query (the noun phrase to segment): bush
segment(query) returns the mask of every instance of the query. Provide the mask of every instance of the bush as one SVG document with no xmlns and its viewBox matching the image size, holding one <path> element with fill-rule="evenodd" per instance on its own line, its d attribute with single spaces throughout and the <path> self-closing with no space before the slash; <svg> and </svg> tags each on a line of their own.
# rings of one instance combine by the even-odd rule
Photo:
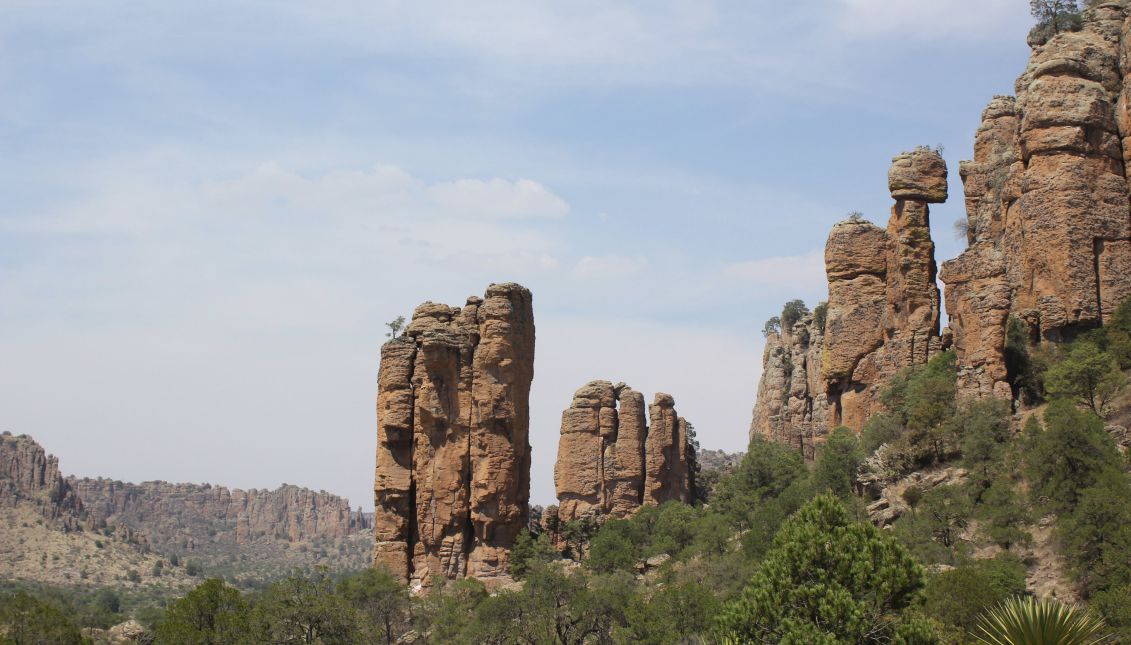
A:
<svg viewBox="0 0 1131 645">
<path fill-rule="evenodd" d="M 931 577 L 926 586 L 924 609 L 926 613 L 948 626 L 967 633 L 975 627 L 978 616 L 987 608 L 1000 603 L 1009 598 L 1026 592 L 1026 573 L 1024 565 L 1013 555 L 1005 554 L 989 560 L 975 560 Z"/>
</svg>

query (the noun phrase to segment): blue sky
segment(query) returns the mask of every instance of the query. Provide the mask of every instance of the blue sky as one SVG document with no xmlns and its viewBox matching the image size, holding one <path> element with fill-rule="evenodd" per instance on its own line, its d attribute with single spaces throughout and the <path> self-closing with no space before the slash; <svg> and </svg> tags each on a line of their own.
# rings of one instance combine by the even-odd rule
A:
<svg viewBox="0 0 1131 645">
<path fill-rule="evenodd" d="M 960 251 L 951 225 L 962 213 L 957 161 L 968 158 L 981 110 L 994 94 L 1008 94 L 1026 61 L 1027 5 L 1019 0 L 806 0 L 794 2 L 400 2 L 7 2 L 0 4 L 0 414 L 0 429 L 39 438 L 70 473 L 269 487 L 285 482 L 329 490 L 371 508 L 376 366 L 385 323 L 427 299 L 457 304 L 492 282 L 515 280 L 533 289 L 539 342 L 532 405 L 533 502 L 551 503 L 559 418 L 573 391 L 589 379 L 623 380 L 647 395 L 669 391 L 707 448 L 743 449 L 761 363 L 761 324 L 789 298 L 824 299 L 821 252 L 829 227 L 855 209 L 882 225 L 890 207 L 885 174 L 892 155 L 920 144 L 942 144 L 951 170 L 951 202 L 931 209 L 940 261 Z"/>
</svg>

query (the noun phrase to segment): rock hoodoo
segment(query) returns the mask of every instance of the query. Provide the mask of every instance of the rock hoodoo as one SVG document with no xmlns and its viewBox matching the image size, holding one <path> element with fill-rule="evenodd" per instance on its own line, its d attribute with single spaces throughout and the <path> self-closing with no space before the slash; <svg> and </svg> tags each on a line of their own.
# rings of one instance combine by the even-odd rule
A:
<svg viewBox="0 0 1131 645">
<path fill-rule="evenodd" d="M 787 329 L 768 335 L 763 362 L 764 368 L 750 433 L 798 446 L 810 459 L 830 428 L 843 424 L 858 431 L 870 415 L 880 408 L 879 393 L 887 379 L 904 367 L 924 363 L 942 348 L 939 327 L 939 300 L 933 242 L 930 235 L 928 204 L 944 202 L 947 197 L 947 166 L 934 149 L 920 148 L 895 156 L 889 174 L 889 189 L 895 201 L 886 231 L 855 215 L 833 226 L 825 247 L 825 263 L 829 286 L 827 309 L 820 318 L 808 315 Z"/>
<path fill-rule="evenodd" d="M 631 515 L 642 505 L 655 505 L 671 500 L 689 502 L 694 483 L 687 422 L 675 412 L 674 398 L 660 392 L 648 408 L 650 425 L 646 425 L 644 396 L 623 383 L 613 384 L 608 381 L 591 381 L 577 391 L 569 408 L 563 412 L 555 472 L 555 482 L 559 504 L 549 515 L 553 523 L 576 520 L 584 516 L 594 516 L 624 518 Z"/>
<path fill-rule="evenodd" d="M 427 302 L 417 308 L 404 335 L 382 346 L 377 398 L 378 440 L 375 481 L 374 562 L 420 587 L 429 586 L 435 576 L 489 579 L 506 576 L 509 550 L 521 529 L 527 526 L 529 511 L 529 392 L 533 374 L 535 332 L 530 291 L 518 284 L 491 284 L 483 298 L 471 297 L 462 308 Z"/>
<path fill-rule="evenodd" d="M 1101 325 L 1122 299 L 1131 295 L 1131 221 L 1126 168 L 1131 132 L 1131 22 L 1124 2 L 1102 2 L 1084 11 L 1082 30 L 1058 34 L 1035 46 L 1026 70 L 1015 83 L 1016 97 L 995 97 L 985 110 L 975 140 L 974 159 L 959 166 L 966 194 L 968 250 L 943 265 L 940 278 L 946 283 L 946 301 L 957 357 L 960 395 L 1013 397 L 1005 357 L 1006 327 L 1011 316 L 1022 322 L 1031 342 L 1069 340 L 1081 331 Z"/>
</svg>

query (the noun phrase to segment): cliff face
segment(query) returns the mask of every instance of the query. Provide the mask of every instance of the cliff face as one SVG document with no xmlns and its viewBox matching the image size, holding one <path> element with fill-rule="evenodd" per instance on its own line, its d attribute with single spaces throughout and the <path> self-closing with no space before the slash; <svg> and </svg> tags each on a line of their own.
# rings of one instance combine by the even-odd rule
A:
<svg viewBox="0 0 1131 645">
<path fill-rule="evenodd" d="M 534 325 L 530 292 L 517 284 L 490 285 L 483 299 L 471 297 L 462 309 L 428 302 L 418 306 L 404 335 L 382 346 L 377 398 L 378 442 L 375 478 L 374 561 L 417 586 L 429 586 L 434 576 L 492 578 L 506 575 L 508 550 L 528 520 L 530 446 L 528 442 L 530 385 L 533 377 Z"/>
<path fill-rule="evenodd" d="M 693 485 L 687 434 L 687 421 L 676 414 L 673 397 L 659 393 L 648 409 L 651 425 L 646 425 L 643 395 L 622 383 L 614 384 L 607 381 L 591 381 L 576 392 L 570 406 L 563 413 L 555 473 L 555 482 L 559 504 L 551 513 L 555 521 L 570 521 L 591 515 L 626 518 L 644 504 L 656 505 L 671 500 L 689 502 Z"/>
<path fill-rule="evenodd" d="M 1004 356 L 1006 322 L 1011 315 L 1026 324 L 1031 340 L 1068 341 L 1079 332 L 1102 324 L 1122 299 L 1131 295 L 1131 217 L 1126 170 L 1131 132 L 1131 22 L 1124 2 L 1106 2 L 1085 11 L 1082 30 L 1059 34 L 1034 49 L 1027 67 L 1015 84 L 1016 97 L 996 97 L 985 110 L 976 137 L 974 159 L 960 164 L 966 195 L 968 249 L 957 258 L 943 264 L 941 278 L 946 284 L 946 301 L 957 354 L 960 394 L 1011 397 Z"/>
<path fill-rule="evenodd" d="M 346 499 L 324 492 L 286 485 L 274 490 L 240 490 L 217 486 L 156 481 L 134 484 L 105 479 L 69 479 L 70 484 L 83 501 L 88 525 L 126 525 L 131 531 L 143 535 L 151 546 L 158 550 L 180 550 L 186 543 L 195 546 L 199 541 L 243 546 L 262 537 L 291 543 L 321 539 L 338 540 L 368 528 L 369 520 L 361 511 L 352 512 Z"/>
<path fill-rule="evenodd" d="M 53 455 L 47 455 L 42 447 L 27 435 L 14 436 L 5 431 L 0 437 L 0 507 L 10 508 L 21 502 L 29 502 L 35 505 L 46 519 L 61 521 L 65 527 L 74 528 L 78 518 L 82 515 L 83 505 L 68 481 L 61 475 L 57 458 Z"/>
<path fill-rule="evenodd" d="M 828 238 L 824 254 L 829 287 L 826 316 L 823 325 L 811 315 L 767 339 L 757 403 L 754 410 L 751 433 L 796 446 L 810 459 L 830 429 L 842 424 L 858 431 L 872 413 L 880 409 L 879 394 L 887 380 L 904 367 L 924 363 L 942 348 L 939 326 L 939 301 L 933 243 L 930 236 L 928 204 L 944 202 L 947 197 L 947 170 L 940 154 L 923 147 L 894 157 L 889 174 L 889 189 L 895 202 L 886 230 L 855 216 L 834 226 Z"/>
<path fill-rule="evenodd" d="M 179 554 L 207 567 L 222 563 L 230 573 L 249 573 L 254 577 L 282 573 L 294 567 L 315 562 L 337 568 L 359 569 L 356 553 L 362 544 L 368 552 L 370 518 L 359 510 L 351 511 L 347 500 L 325 492 L 285 485 L 275 490 L 242 490 L 204 484 L 179 484 L 156 481 L 136 484 L 106 479 L 63 477 L 55 457 L 46 455 L 42 447 L 29 436 L 0 435 L 0 508 L 20 510 L 30 506 L 68 532 L 87 532 L 98 536 L 113 535 L 117 541 L 145 552 L 152 549 L 165 555 Z M 310 542 L 315 549 L 291 549 L 291 543 Z M 239 554 L 241 565 L 228 560 Z M 327 551 L 328 542 L 339 547 Z"/>
</svg>

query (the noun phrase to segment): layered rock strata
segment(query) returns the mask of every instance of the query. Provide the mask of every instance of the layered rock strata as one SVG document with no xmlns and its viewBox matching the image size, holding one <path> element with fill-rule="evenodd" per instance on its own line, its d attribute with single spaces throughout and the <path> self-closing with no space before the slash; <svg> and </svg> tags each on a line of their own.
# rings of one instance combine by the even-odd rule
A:
<svg viewBox="0 0 1131 645">
<path fill-rule="evenodd" d="M 658 393 L 647 411 L 650 424 L 646 421 L 643 395 L 622 383 L 614 384 L 608 381 L 592 381 L 576 391 L 570 406 L 563 413 L 554 480 L 560 505 L 545 515 L 543 525 L 575 520 L 585 517 L 629 517 L 642 505 L 657 505 L 670 500 L 689 502 L 694 485 L 687 422 L 676 413 L 674 400 L 670 395 Z"/>
<path fill-rule="evenodd" d="M 831 428 L 844 425 L 859 431 L 871 414 L 881 409 L 879 394 L 888 379 L 903 368 L 924 363 L 943 347 L 939 327 L 940 301 L 929 218 L 929 203 L 941 203 L 947 199 L 947 168 L 939 153 L 925 147 L 895 156 L 889 172 L 889 189 L 895 202 L 885 230 L 855 215 L 835 225 L 827 239 L 824 257 L 830 292 L 823 322 L 809 315 L 787 329 L 768 335 L 763 360 L 763 370 L 750 433 L 797 446 L 810 459 Z"/>
<path fill-rule="evenodd" d="M 1058 34 L 1034 48 L 1028 66 L 1015 85 L 1016 97 L 994 97 L 984 112 L 975 140 L 974 159 L 959 166 L 966 194 L 968 249 L 957 258 L 944 263 L 940 277 L 946 283 L 946 302 L 956 350 L 961 395 L 1013 397 L 1005 356 L 1006 326 L 1011 315 L 1023 323 L 1032 342 L 1069 340 L 1081 331 L 1102 325 L 1121 300 L 1131 295 L 1131 216 L 1126 169 L 1131 131 L 1131 22 L 1125 2 L 1101 2 L 1085 11 L 1082 30 Z"/>
<path fill-rule="evenodd" d="M 483 298 L 471 297 L 462 308 L 427 302 L 417 308 L 404 335 L 382 346 L 377 399 L 378 440 L 375 477 L 374 562 L 418 587 L 428 587 L 436 576 L 490 579 L 506 576 L 509 549 L 528 520 L 530 450 L 529 439 L 529 392 L 533 374 L 535 332 L 530 291 L 518 284 L 491 284 Z"/>
</svg>

